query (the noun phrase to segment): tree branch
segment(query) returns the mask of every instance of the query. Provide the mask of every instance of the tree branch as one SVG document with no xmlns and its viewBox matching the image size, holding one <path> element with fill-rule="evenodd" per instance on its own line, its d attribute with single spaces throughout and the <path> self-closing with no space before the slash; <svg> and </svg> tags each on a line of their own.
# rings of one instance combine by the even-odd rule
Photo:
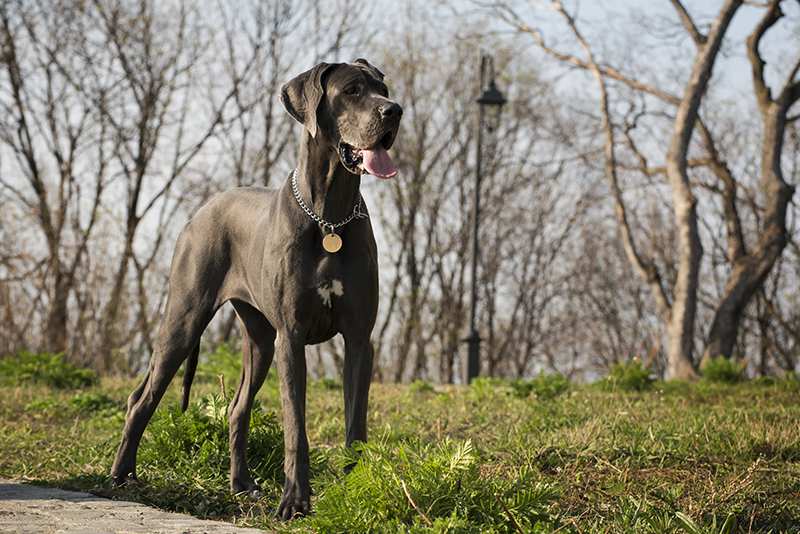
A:
<svg viewBox="0 0 800 534">
<path fill-rule="evenodd" d="M 742 226 L 737 206 L 737 183 L 730 168 L 718 152 L 711 133 L 702 121 L 698 121 L 698 127 L 699 131 L 710 157 L 709 167 L 714 174 L 722 183 L 724 188 L 721 193 L 728 240 L 727 252 L 729 261 L 736 262 L 747 254 Z"/>
<path fill-rule="evenodd" d="M 670 314 L 670 304 L 659 271 L 653 261 L 642 257 L 635 243 L 617 173 L 617 164 L 613 126 L 610 117 L 609 103 L 607 89 L 604 77 L 594 58 L 591 48 L 577 27 L 574 18 L 566 12 L 561 2 L 557 0 L 552 3 L 553 8 L 562 16 L 585 52 L 588 59 L 587 64 L 597 83 L 600 93 L 600 107 L 602 115 L 602 126 L 605 136 L 605 173 L 614 198 L 615 212 L 624 248 L 630 262 L 634 268 L 648 284 L 662 316 L 667 319 Z"/>
<path fill-rule="evenodd" d="M 753 84 L 758 104 L 763 113 L 769 106 L 773 102 L 771 92 L 764 79 L 764 69 L 765 63 L 759 52 L 759 48 L 760 42 L 767 30 L 773 26 L 783 15 L 780 5 L 781 0 L 772 0 L 767 10 L 752 33 L 747 37 L 747 45 L 748 57 L 751 65 Z"/>
<path fill-rule="evenodd" d="M 683 25 L 698 48 L 702 47 L 707 42 L 707 37 L 700 32 L 694 22 L 690 15 L 680 0 L 670 0 L 678 15 Z"/>
</svg>

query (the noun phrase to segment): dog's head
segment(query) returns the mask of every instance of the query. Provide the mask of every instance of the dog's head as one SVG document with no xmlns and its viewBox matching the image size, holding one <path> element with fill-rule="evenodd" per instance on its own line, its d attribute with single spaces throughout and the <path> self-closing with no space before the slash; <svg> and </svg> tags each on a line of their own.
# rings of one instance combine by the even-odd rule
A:
<svg viewBox="0 0 800 534">
<path fill-rule="evenodd" d="M 321 63 L 296 77 L 282 87 L 281 100 L 288 113 L 303 125 L 314 139 L 320 137 L 335 148 L 342 165 L 353 174 L 368 173 L 381 178 L 391 178 L 398 172 L 387 151 L 392 146 L 398 131 L 402 110 L 401 106 L 390 99 L 383 73 L 364 59 L 358 59 L 351 63 L 331 64 Z"/>
</svg>

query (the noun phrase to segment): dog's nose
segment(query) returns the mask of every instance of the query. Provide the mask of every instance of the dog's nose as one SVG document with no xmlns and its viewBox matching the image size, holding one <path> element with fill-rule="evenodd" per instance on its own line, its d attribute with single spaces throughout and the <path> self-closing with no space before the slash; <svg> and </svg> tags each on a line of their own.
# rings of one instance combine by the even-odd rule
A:
<svg viewBox="0 0 800 534">
<path fill-rule="evenodd" d="M 400 118 L 403 112 L 402 107 L 398 104 L 394 102 L 390 102 L 392 103 L 387 103 L 381 106 L 380 113 L 382 118 L 391 118 L 395 117 Z"/>
</svg>

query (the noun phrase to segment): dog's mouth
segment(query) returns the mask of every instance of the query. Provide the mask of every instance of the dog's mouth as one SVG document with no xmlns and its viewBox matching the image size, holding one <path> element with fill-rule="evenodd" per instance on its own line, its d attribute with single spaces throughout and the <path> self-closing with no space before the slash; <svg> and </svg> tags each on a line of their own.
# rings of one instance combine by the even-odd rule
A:
<svg viewBox="0 0 800 534">
<path fill-rule="evenodd" d="M 377 177 L 386 179 L 394 177 L 398 171 L 388 152 L 394 141 L 396 130 L 390 130 L 385 133 L 376 144 L 369 148 L 359 148 L 341 141 L 338 148 L 341 162 L 350 173 L 357 174 L 367 173 Z"/>
</svg>

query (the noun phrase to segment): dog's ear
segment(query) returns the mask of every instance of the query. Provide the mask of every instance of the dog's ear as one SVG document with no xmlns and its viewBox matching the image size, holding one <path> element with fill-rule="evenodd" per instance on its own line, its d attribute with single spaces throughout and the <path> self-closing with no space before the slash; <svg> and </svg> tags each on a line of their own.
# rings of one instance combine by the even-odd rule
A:
<svg viewBox="0 0 800 534">
<path fill-rule="evenodd" d="M 361 65 L 367 68 L 377 80 L 383 81 L 385 76 L 383 72 L 382 72 L 377 68 L 369 63 L 366 59 L 362 58 L 357 58 L 353 63 Z"/>
<path fill-rule="evenodd" d="M 324 94 L 323 77 L 335 64 L 321 63 L 311 69 L 300 74 L 281 87 L 281 100 L 286 110 L 292 117 L 305 126 L 314 138 L 318 128 L 317 110 Z"/>
</svg>

